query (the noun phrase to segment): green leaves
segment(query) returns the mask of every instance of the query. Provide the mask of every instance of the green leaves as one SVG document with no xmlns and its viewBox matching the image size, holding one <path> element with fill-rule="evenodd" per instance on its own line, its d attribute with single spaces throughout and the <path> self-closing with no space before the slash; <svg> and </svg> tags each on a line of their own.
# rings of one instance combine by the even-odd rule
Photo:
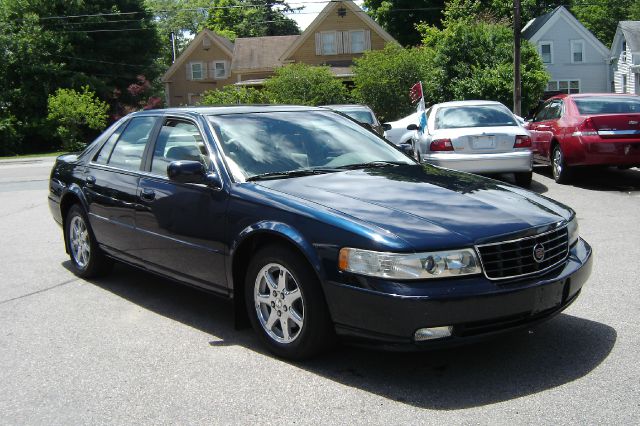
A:
<svg viewBox="0 0 640 426">
<path fill-rule="evenodd" d="M 223 105 L 246 104 L 264 104 L 269 103 L 266 93 L 254 88 L 248 88 L 229 85 L 217 90 L 211 90 L 204 93 L 201 98 L 200 105 Z"/>
<path fill-rule="evenodd" d="M 275 75 L 265 82 L 265 93 L 272 103 L 310 105 L 336 104 L 348 102 L 349 94 L 340 80 L 335 78 L 328 67 L 315 67 L 300 63 L 285 66 L 277 69 Z"/>
</svg>

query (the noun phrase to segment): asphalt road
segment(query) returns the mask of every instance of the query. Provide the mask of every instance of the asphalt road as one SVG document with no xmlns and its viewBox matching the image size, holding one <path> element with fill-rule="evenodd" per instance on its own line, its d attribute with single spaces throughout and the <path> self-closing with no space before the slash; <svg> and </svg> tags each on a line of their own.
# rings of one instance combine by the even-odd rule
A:
<svg viewBox="0 0 640 426">
<path fill-rule="evenodd" d="M 490 342 L 456 349 L 414 354 L 386 353 L 341 346 L 321 358 L 299 364 L 278 360 L 263 350 L 250 329 L 235 331 L 229 303 L 121 265 L 108 278 L 88 283 L 71 274 L 59 227 L 51 219 L 46 201 L 48 176 L 52 159 L 16 163 L 0 162 L 0 371 L 0 424 L 292 424 L 640 424 L 640 262 L 640 170 L 610 170 L 582 175 L 578 186 L 558 186 L 543 168 L 534 175 L 533 190 L 570 205 L 578 212 L 581 234 L 595 247 L 594 270 L 579 299 L 564 313 L 537 328 Z"/>
</svg>

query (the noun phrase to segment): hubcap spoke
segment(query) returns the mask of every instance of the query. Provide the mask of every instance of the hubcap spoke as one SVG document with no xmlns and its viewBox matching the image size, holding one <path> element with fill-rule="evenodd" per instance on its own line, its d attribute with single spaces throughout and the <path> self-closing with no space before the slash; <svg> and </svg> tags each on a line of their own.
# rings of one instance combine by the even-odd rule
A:
<svg viewBox="0 0 640 426">
<path fill-rule="evenodd" d="M 301 298 L 300 292 L 296 287 L 296 289 L 289 291 L 285 292 L 284 295 L 285 293 L 284 301 L 287 306 L 289 306 L 293 305 L 293 303 Z"/>
<path fill-rule="evenodd" d="M 298 312 L 292 309 L 290 309 L 289 312 L 289 317 L 297 326 L 301 328 L 302 326 L 303 321 L 301 316 L 298 313 Z"/>
<path fill-rule="evenodd" d="M 268 319 L 266 322 L 264 326 L 268 331 L 272 331 L 272 329 L 275 323 L 278 319 L 278 317 L 275 309 L 271 309 Z"/>
</svg>

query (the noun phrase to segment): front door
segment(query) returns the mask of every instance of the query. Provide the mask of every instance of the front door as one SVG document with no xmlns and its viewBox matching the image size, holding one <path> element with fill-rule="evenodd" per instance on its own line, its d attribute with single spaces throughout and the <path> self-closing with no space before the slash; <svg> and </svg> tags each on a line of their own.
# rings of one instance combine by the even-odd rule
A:
<svg viewBox="0 0 640 426">
<path fill-rule="evenodd" d="M 532 140 L 532 147 L 535 159 L 541 161 L 546 162 L 550 162 L 550 147 L 554 134 L 553 132 L 556 126 L 557 120 L 561 117 L 563 101 L 557 98 L 546 103 L 534 116 L 533 121 L 529 124 L 528 129 L 530 132 Z"/>
<path fill-rule="evenodd" d="M 146 166 L 147 172 L 140 180 L 138 191 L 139 210 L 135 215 L 140 244 L 138 255 L 152 267 L 165 274 L 222 292 L 227 292 L 224 263 L 225 253 L 224 239 L 227 192 L 200 184 L 183 184 L 168 180 L 166 167 L 173 161 L 183 160 L 200 161 L 208 170 L 212 170 L 211 156 L 196 122 L 179 118 L 165 118 L 153 148 L 150 163 Z"/>
</svg>

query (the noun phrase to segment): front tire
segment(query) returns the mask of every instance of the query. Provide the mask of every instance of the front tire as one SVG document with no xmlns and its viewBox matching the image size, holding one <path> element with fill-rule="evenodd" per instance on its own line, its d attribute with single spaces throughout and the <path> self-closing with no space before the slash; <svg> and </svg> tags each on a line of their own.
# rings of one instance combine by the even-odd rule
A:
<svg viewBox="0 0 640 426">
<path fill-rule="evenodd" d="M 562 184 L 567 183 L 570 179 L 571 172 L 569 168 L 566 163 L 562 150 L 559 144 L 556 144 L 553 149 L 552 156 L 552 172 L 554 180 L 558 183 Z"/>
<path fill-rule="evenodd" d="M 94 278 L 105 274 L 109 272 L 112 265 L 112 261 L 104 255 L 98 246 L 86 216 L 84 212 L 80 206 L 76 204 L 69 209 L 65 222 L 65 236 L 73 270 L 76 275 L 82 278 Z"/>
<path fill-rule="evenodd" d="M 285 246 L 273 245 L 261 249 L 255 254 L 248 268 L 245 283 L 245 298 L 248 314 L 253 327 L 260 339 L 274 354 L 287 359 L 302 359 L 312 357 L 328 347 L 333 340 L 333 330 L 323 293 L 316 275 L 306 260 L 297 252 Z"/>
</svg>

